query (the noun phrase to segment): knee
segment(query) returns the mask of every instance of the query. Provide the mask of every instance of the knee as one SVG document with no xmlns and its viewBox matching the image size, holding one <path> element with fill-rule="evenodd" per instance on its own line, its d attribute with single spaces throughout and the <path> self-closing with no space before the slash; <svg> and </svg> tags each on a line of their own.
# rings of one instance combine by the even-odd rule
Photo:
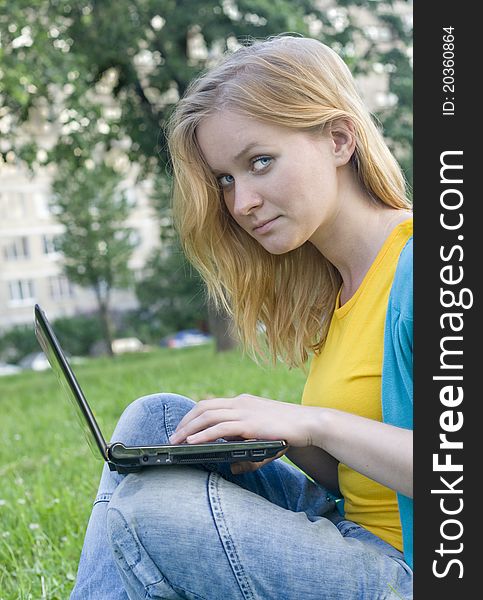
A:
<svg viewBox="0 0 483 600">
<path fill-rule="evenodd" d="M 179 600 L 186 597 L 182 590 L 179 596 L 173 589 L 186 590 L 187 566 L 198 560 L 199 547 L 203 544 L 215 547 L 219 535 L 212 525 L 211 511 L 206 499 L 208 473 L 186 467 L 171 466 L 149 469 L 128 475 L 118 486 L 111 499 L 107 513 L 107 534 L 113 557 L 123 577 L 130 582 L 132 589 L 139 589 L 139 597 L 167 598 Z M 207 556 L 208 565 L 214 563 Z"/>
<path fill-rule="evenodd" d="M 167 411 L 174 416 L 180 414 L 184 415 L 195 405 L 194 401 L 186 397 L 172 393 L 157 393 L 140 397 L 129 404 L 124 411 L 120 419 L 127 419 L 131 420 L 139 417 L 143 418 L 147 415 L 154 417 L 162 416 Z"/>
<path fill-rule="evenodd" d="M 125 561 L 131 569 L 139 560 L 142 549 L 150 555 L 169 545 L 169 540 L 176 540 L 178 549 L 193 542 L 193 529 L 200 531 L 211 521 L 209 505 L 207 497 L 207 481 L 209 474 L 200 469 L 174 466 L 149 469 L 128 475 L 118 486 L 111 499 L 107 513 L 107 529 L 111 547 L 119 562 Z"/>
<path fill-rule="evenodd" d="M 166 443 L 181 419 L 194 406 L 195 402 L 181 395 L 168 393 L 160 393 L 140 397 L 127 406 L 120 418 L 112 437 L 112 441 L 120 441 L 127 445 L 154 444 L 162 444 Z"/>
</svg>

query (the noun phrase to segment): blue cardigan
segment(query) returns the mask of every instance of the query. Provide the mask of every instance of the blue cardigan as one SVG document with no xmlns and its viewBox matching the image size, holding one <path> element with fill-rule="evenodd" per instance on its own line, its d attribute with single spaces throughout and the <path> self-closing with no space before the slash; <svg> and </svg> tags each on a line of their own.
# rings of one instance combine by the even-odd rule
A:
<svg viewBox="0 0 483 600">
<path fill-rule="evenodd" d="M 382 409 L 383 421 L 392 425 L 408 429 L 413 429 L 413 238 L 411 237 L 401 252 L 390 293 L 385 324 L 383 363 L 382 372 Z M 403 494 L 397 493 L 402 530 L 404 558 L 408 565 L 413 569 L 413 500 Z"/>
</svg>

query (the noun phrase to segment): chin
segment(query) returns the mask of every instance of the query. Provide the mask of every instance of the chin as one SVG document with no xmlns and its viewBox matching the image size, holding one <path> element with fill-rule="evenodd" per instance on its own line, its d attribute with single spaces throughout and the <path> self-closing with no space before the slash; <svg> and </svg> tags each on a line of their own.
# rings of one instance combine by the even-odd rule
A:
<svg viewBox="0 0 483 600">
<path fill-rule="evenodd" d="M 299 243 L 284 241 L 275 241 L 271 242 L 267 240 L 267 242 L 262 245 L 267 252 L 273 255 L 282 255 L 290 252 L 300 247 L 303 243 Z"/>
</svg>

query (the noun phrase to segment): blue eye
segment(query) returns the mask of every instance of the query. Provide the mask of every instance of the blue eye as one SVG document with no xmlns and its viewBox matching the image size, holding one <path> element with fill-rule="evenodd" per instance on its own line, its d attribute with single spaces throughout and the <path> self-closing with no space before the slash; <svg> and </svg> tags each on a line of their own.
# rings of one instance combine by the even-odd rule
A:
<svg viewBox="0 0 483 600">
<path fill-rule="evenodd" d="M 234 183 L 234 177 L 230 175 L 225 175 L 218 178 L 218 181 L 221 186 L 222 187 L 226 187 Z"/>
<path fill-rule="evenodd" d="M 260 171 L 264 169 L 270 165 L 273 159 L 269 156 L 262 156 L 255 158 L 252 162 L 252 167 L 255 172 Z M 258 167 L 257 165 L 258 162 Z"/>
<path fill-rule="evenodd" d="M 271 165 L 273 158 L 269 156 L 258 156 L 250 161 L 250 172 L 255 174 L 263 171 Z M 218 176 L 217 180 L 221 188 L 225 188 L 229 187 L 235 183 L 235 178 L 231 175 L 226 175 Z"/>
</svg>

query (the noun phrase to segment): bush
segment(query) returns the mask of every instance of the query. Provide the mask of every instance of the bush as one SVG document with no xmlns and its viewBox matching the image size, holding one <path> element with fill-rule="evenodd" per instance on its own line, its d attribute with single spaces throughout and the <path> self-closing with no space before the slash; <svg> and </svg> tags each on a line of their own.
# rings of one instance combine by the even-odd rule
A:
<svg viewBox="0 0 483 600">
<path fill-rule="evenodd" d="M 14 327 L 3 334 L 0 338 L 0 359 L 10 363 L 17 363 L 25 356 L 34 352 L 40 351 L 40 347 L 35 336 L 33 325 L 20 325 Z"/>
<path fill-rule="evenodd" d="M 97 316 L 77 315 L 79 316 L 60 318 L 52 322 L 52 326 L 64 350 L 70 355 L 88 355 L 91 347 L 102 338 L 101 330 Z M 12 363 L 17 363 L 28 354 L 41 351 L 40 346 L 36 338 L 33 325 L 14 326 L 0 337 L 0 360 Z"/>
<path fill-rule="evenodd" d="M 129 320 L 125 324 L 137 332 L 137 336 L 147 342 L 155 342 L 167 334 L 183 329 L 196 327 L 203 328 L 207 321 L 207 312 L 204 286 L 200 277 L 189 264 L 178 246 L 174 246 L 168 256 L 162 256 L 158 251 L 154 252 L 146 266 L 144 279 L 136 284 L 136 294 L 140 304 L 140 308 L 131 314 Z"/>
<path fill-rule="evenodd" d="M 91 349 L 94 344 L 103 338 L 98 316 L 94 315 L 90 316 L 86 315 L 78 315 L 71 317 L 66 317 L 57 319 L 53 322 L 52 326 L 62 346 L 68 354 L 76 356 L 82 356 L 89 355 Z"/>
</svg>

